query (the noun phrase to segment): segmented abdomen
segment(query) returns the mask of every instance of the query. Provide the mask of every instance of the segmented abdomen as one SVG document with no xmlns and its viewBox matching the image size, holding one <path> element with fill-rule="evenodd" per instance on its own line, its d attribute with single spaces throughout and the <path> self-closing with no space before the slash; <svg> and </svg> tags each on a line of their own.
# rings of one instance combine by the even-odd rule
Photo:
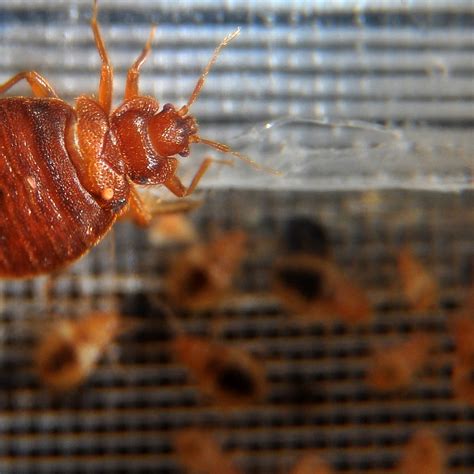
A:
<svg viewBox="0 0 474 474">
<path fill-rule="evenodd" d="M 32 276 L 57 270 L 81 256 L 103 236 L 114 222 L 115 217 L 112 212 L 103 210 L 80 183 L 66 143 L 66 136 L 75 121 L 74 109 L 60 99 L 16 98 L 0 99 L 0 277 L 19 277 Z"/>
</svg>

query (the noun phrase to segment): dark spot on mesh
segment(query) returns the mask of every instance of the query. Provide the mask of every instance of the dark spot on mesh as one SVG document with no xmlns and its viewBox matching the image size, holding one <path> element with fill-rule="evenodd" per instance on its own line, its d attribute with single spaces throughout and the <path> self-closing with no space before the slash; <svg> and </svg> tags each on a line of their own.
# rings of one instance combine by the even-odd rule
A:
<svg viewBox="0 0 474 474">
<path fill-rule="evenodd" d="M 312 300 L 321 296 L 323 291 L 323 276 L 318 272 L 304 269 L 284 268 L 278 271 L 278 277 L 283 284 L 288 287 L 295 290 L 304 298 L 308 300 Z"/>
<path fill-rule="evenodd" d="M 294 217 L 287 222 L 283 234 L 283 244 L 286 250 L 291 253 L 308 253 L 323 257 L 329 256 L 330 250 L 330 245 L 326 230 L 321 223 L 316 220 L 305 217 Z"/>
<path fill-rule="evenodd" d="M 58 347 L 56 351 L 51 354 L 44 367 L 45 371 L 53 373 L 58 372 L 62 370 L 67 366 L 73 364 L 77 362 L 77 357 L 75 349 L 71 344 L 65 343 Z"/>
<path fill-rule="evenodd" d="M 149 296 L 143 292 L 131 294 L 123 293 L 118 293 L 117 295 L 119 302 L 120 314 L 127 316 L 147 316 L 153 313 L 153 308 Z"/>
<path fill-rule="evenodd" d="M 248 372 L 242 368 L 236 365 L 228 365 L 220 369 L 217 376 L 217 383 L 221 389 L 232 393 L 236 395 L 245 396 L 250 396 L 254 394 L 256 386 L 254 380 Z"/>
<path fill-rule="evenodd" d="M 204 268 L 198 267 L 193 267 L 189 272 L 186 277 L 184 281 L 183 290 L 186 295 L 191 295 L 196 294 L 204 290 L 208 286 L 209 282 L 209 277 L 207 273 Z"/>
</svg>

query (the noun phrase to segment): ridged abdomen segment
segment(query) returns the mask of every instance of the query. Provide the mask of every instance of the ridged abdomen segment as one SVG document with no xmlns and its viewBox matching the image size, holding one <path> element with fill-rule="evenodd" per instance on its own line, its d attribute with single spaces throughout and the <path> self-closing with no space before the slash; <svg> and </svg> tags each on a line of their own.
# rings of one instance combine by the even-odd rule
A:
<svg viewBox="0 0 474 474">
<path fill-rule="evenodd" d="M 115 214 L 100 207 L 94 199 L 82 186 L 66 146 L 65 137 L 75 121 L 75 113 L 71 107 L 59 99 L 20 98 L 0 99 L 0 277 L 19 277 L 32 276 L 57 270 L 81 256 L 105 234 L 115 220 Z"/>
</svg>

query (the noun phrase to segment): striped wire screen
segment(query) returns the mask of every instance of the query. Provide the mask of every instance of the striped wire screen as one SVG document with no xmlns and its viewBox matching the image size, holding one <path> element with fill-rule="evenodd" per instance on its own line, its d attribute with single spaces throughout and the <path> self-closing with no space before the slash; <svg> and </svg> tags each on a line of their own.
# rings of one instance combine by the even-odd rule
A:
<svg viewBox="0 0 474 474">
<path fill-rule="evenodd" d="M 120 101 L 127 69 L 145 43 L 152 22 L 158 25 L 153 53 L 143 70 L 141 88 L 163 102 L 184 103 L 217 42 L 240 25 L 242 34 L 222 52 L 194 109 L 204 136 L 227 142 L 257 161 L 285 172 L 280 178 L 244 167 L 214 169 L 204 181 L 203 205 L 190 216 L 202 240 L 207 241 L 220 230 L 242 229 L 249 235 L 249 252 L 244 258 L 231 294 L 209 311 L 176 313 L 184 329 L 256 354 L 264 365 L 270 391 L 260 403 L 226 411 L 203 398 L 196 381 L 171 350 L 173 334 L 156 303 L 163 295 L 168 264 L 178 249 L 151 244 L 148 231 L 120 222 L 109 237 L 77 264 L 52 278 L 0 282 L 0 473 L 129 472 L 178 473 L 184 470 L 174 442 L 177 432 L 194 426 L 211 432 L 236 467 L 247 473 L 288 473 L 305 452 L 319 453 L 339 473 L 395 473 L 409 439 L 419 427 L 428 427 L 439 435 L 446 448 L 448 474 L 465 474 L 474 470 L 474 414 L 472 406 L 455 399 L 451 379 L 454 348 L 449 319 L 463 303 L 473 282 L 474 236 L 472 149 L 474 10 L 471 1 L 251 1 L 99 1 L 99 17 L 116 71 L 116 103 Z M 9 1 L 0 4 L 0 77 L 2 81 L 22 69 L 34 69 L 47 77 L 65 100 L 97 90 L 99 62 L 88 23 L 91 12 L 91 2 Z M 272 291 L 271 273 L 287 223 L 295 216 L 305 216 L 324 225 L 335 260 L 349 278 L 366 289 L 374 309 L 373 320 L 353 327 L 338 320 L 302 322 L 285 309 Z M 140 326 L 118 340 L 83 386 L 65 395 L 55 395 L 42 386 L 34 369 L 34 343 L 59 319 L 75 319 L 94 310 L 121 311 L 139 318 Z M 364 382 L 376 347 L 401 341 L 422 330 L 435 342 L 427 365 L 407 391 L 380 395 Z M 425 314 L 410 314 L 401 296 L 395 260 L 401 245 L 408 242 L 440 284 L 439 306 Z M 179 170 L 186 181 L 204 150 L 195 150 Z"/>
</svg>

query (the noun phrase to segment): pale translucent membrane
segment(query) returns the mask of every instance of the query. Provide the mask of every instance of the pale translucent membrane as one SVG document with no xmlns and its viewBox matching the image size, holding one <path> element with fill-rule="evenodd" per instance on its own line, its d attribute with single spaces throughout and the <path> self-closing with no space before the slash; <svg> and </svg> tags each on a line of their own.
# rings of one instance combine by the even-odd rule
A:
<svg viewBox="0 0 474 474">
<path fill-rule="evenodd" d="M 259 164 L 276 169 L 283 173 L 279 177 L 238 164 L 238 169 L 222 168 L 210 173 L 203 182 L 203 187 L 267 188 L 286 190 L 358 190 L 399 188 L 423 190 L 456 191 L 474 189 L 474 135 L 469 131 L 450 131 L 446 133 L 425 129 L 412 130 L 394 129 L 360 121 L 344 121 L 336 122 L 287 118 L 256 126 L 233 141 L 237 150 L 251 157 Z"/>
</svg>

